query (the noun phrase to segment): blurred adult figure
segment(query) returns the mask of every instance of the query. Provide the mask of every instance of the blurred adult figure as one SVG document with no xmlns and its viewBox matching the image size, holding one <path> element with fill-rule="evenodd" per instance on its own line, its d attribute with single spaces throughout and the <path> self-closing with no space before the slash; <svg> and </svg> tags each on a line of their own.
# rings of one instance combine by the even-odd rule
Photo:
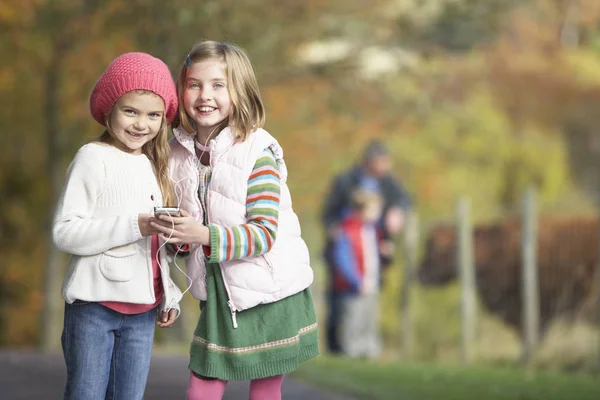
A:
<svg viewBox="0 0 600 400">
<path fill-rule="evenodd" d="M 333 179 L 330 190 L 325 200 L 322 215 L 322 222 L 325 228 L 327 237 L 324 252 L 324 256 L 329 276 L 329 281 L 327 297 L 329 305 L 329 313 L 327 327 L 327 340 L 330 353 L 337 353 L 341 351 L 336 330 L 339 320 L 341 295 L 336 287 L 334 277 L 335 265 L 333 257 L 333 245 L 339 232 L 339 224 L 351 210 L 352 196 L 358 190 L 373 192 L 381 196 L 383 203 L 382 212 L 378 223 L 382 237 L 379 248 L 380 264 L 383 270 L 392 263 L 394 253 L 393 238 L 403 229 L 406 212 L 412 205 L 412 200 L 408 192 L 398 180 L 392 175 L 392 159 L 385 145 L 377 140 L 373 140 L 366 147 L 358 164 L 339 174 Z M 379 277 L 384 277 L 382 272 Z"/>
</svg>

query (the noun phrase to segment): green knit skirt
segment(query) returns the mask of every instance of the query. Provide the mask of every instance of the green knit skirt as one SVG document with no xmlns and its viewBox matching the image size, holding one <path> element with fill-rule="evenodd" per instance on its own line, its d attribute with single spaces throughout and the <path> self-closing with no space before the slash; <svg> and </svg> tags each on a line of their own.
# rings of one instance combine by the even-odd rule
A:
<svg viewBox="0 0 600 400">
<path fill-rule="evenodd" d="M 238 328 L 234 328 L 230 311 L 227 304 L 228 299 L 220 268 L 217 263 L 209 263 L 207 267 L 206 279 L 208 299 L 200 304 L 201 312 L 190 350 L 190 370 L 201 377 L 228 380 L 249 380 L 290 373 L 296 369 L 299 363 L 319 355 L 317 321 L 313 300 L 309 289 L 274 303 L 265 304 L 237 313 Z"/>
</svg>

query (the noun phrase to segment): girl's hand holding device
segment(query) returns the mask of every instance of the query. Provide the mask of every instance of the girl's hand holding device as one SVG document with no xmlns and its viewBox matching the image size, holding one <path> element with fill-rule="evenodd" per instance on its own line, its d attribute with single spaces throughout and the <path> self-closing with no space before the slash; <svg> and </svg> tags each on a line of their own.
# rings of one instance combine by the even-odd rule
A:
<svg viewBox="0 0 600 400">
<path fill-rule="evenodd" d="M 208 227 L 197 222 L 189 213 L 184 210 L 180 210 L 180 216 L 175 216 L 164 214 L 156 214 L 150 221 L 150 226 L 160 234 L 162 239 L 169 243 L 176 244 L 189 244 L 194 243 L 204 245 L 210 245 L 210 236 Z"/>
</svg>

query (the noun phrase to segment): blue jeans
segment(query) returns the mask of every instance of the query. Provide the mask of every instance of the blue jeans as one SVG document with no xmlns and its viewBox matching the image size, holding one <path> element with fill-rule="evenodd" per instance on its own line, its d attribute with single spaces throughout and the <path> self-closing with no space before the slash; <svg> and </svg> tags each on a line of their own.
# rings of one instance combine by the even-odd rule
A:
<svg viewBox="0 0 600 400">
<path fill-rule="evenodd" d="M 65 305 L 64 326 L 61 340 L 67 371 L 67 380 L 65 389 L 64 400 L 132 400 L 143 399 L 147 378 L 149 372 L 155 327 L 156 309 L 141 314 L 131 315 L 122 314 L 94 302 L 77 302 Z"/>
</svg>

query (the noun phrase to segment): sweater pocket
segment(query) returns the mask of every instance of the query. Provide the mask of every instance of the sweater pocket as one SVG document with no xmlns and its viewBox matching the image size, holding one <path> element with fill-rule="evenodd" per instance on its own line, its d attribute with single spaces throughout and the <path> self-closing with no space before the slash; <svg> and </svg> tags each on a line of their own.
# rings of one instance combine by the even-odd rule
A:
<svg viewBox="0 0 600 400">
<path fill-rule="evenodd" d="M 111 281 L 122 282 L 130 281 L 134 275 L 134 269 L 132 264 L 138 248 L 133 244 L 123 246 L 116 247 L 103 253 L 100 259 L 100 270 L 104 277 Z"/>
</svg>

